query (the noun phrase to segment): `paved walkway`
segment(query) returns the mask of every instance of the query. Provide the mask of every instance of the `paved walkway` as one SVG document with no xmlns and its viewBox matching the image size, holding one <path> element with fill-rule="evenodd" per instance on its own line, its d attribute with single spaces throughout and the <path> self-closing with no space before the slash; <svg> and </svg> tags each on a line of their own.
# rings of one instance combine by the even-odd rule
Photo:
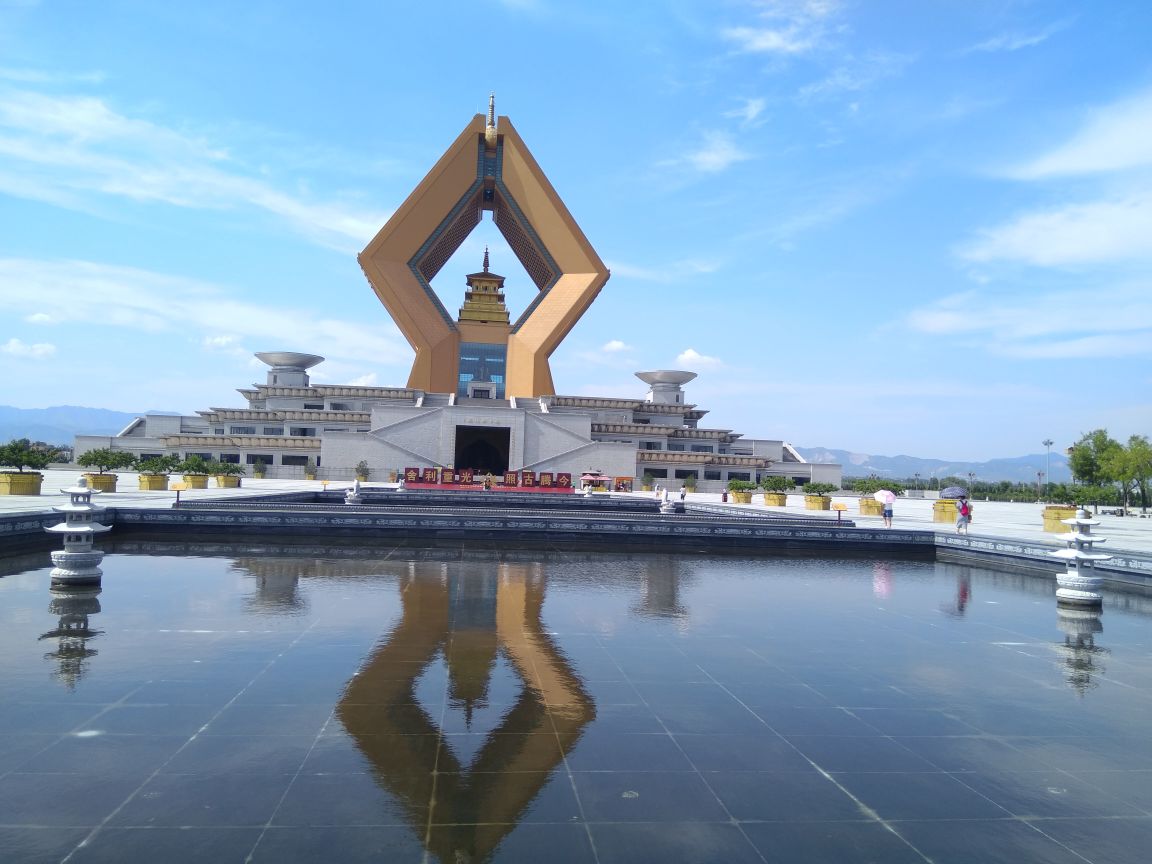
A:
<svg viewBox="0 0 1152 864">
<path fill-rule="evenodd" d="M 972 536 L 1003 537 L 1063 545 L 1060 536 L 1042 531 L 1042 504 L 985 502 L 975 500 L 971 532 Z M 1152 517 L 1147 518 L 1099 516 L 1101 524 L 1092 531 L 1109 540 L 1100 551 L 1123 550 L 1152 555 Z M 0 496 L 0 514 L 51 512 L 52 507 L 67 502 L 67 495 L 57 490 L 75 484 L 81 473 L 76 471 L 45 470 L 42 496 Z M 212 498 L 242 499 L 249 496 L 292 491 L 314 491 L 322 488 L 322 481 L 259 479 L 245 477 L 239 489 L 188 490 L 181 492 L 181 500 Z M 137 489 L 137 474 L 119 471 L 119 492 L 100 495 L 96 500 L 104 507 L 168 508 L 175 501 L 176 492 L 142 492 Z M 952 523 L 933 523 L 931 499 L 901 499 L 895 503 L 894 528 L 952 532 Z M 750 510 L 801 516 L 835 518 L 835 513 L 823 513 L 805 510 L 802 495 L 790 495 L 787 508 L 766 507 L 761 503 L 730 505 L 737 512 Z M 859 515 L 857 498 L 833 496 L 833 501 L 848 505 L 843 517 L 853 520 L 860 527 L 876 528 L 882 525 L 881 517 Z M 687 501 L 720 504 L 721 495 L 714 493 L 691 493 Z M 330 482 L 328 489 L 347 489 L 349 482 Z M 383 487 L 390 484 L 367 483 L 367 487 Z M 632 493 L 638 497 L 647 497 L 654 493 Z M 762 495 L 755 494 L 754 501 L 762 503 Z"/>
</svg>

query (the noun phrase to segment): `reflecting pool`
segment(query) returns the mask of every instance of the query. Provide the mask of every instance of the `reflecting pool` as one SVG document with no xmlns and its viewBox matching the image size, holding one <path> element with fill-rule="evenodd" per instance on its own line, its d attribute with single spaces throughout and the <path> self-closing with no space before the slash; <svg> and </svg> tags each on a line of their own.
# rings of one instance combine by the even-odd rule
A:
<svg viewBox="0 0 1152 864">
<path fill-rule="evenodd" d="M 1053 580 L 938 563 L 878 560 L 700 558 L 652 555 L 497 554 L 387 548 L 312 550 L 306 555 L 254 544 L 213 555 L 108 554 L 101 590 L 50 592 L 47 553 L 0 561 L 0 860 L 18 862 L 538 862 L 884 862 L 1146 862 L 1152 842 L 1152 599 L 1108 593 L 1102 615 L 1057 613 Z"/>
</svg>

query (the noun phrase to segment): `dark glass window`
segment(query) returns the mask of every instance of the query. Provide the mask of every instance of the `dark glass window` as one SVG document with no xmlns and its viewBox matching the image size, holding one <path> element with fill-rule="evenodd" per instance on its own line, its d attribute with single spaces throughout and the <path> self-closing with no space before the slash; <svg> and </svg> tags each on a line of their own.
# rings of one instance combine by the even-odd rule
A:
<svg viewBox="0 0 1152 864">
<path fill-rule="evenodd" d="M 493 398 L 505 399 L 505 390 L 504 386 L 507 349 L 505 345 L 495 344 L 465 342 L 460 344 L 458 385 L 457 396 L 468 397 L 468 386 L 470 382 L 491 382 L 494 391 Z"/>
</svg>

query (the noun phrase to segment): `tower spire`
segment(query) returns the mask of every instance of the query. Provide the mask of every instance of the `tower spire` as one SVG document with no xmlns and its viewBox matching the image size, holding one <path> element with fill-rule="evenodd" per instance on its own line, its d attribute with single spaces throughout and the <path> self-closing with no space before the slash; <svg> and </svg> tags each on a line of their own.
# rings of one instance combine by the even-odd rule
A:
<svg viewBox="0 0 1152 864">
<path fill-rule="evenodd" d="M 485 246 L 483 261 L 483 272 L 489 272 L 489 251 L 487 246 Z"/>
<path fill-rule="evenodd" d="M 489 97 L 488 117 L 485 132 L 485 139 L 487 147 L 495 147 L 497 142 L 497 133 L 495 121 L 495 108 L 494 101 L 495 97 L 493 91 Z"/>
</svg>

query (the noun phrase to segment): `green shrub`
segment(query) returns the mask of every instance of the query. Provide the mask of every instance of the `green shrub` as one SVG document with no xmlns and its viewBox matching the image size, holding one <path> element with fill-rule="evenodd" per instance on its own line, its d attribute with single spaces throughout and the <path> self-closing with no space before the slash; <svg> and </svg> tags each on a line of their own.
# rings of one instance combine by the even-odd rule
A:
<svg viewBox="0 0 1152 864">
<path fill-rule="evenodd" d="M 838 490 L 835 485 L 826 483 L 811 482 L 803 485 L 803 490 L 806 495 L 816 495 L 823 496 Z"/>
<path fill-rule="evenodd" d="M 106 448 L 88 450 L 77 459 L 77 464 L 83 467 L 94 467 L 98 469 L 98 473 L 102 474 L 107 471 L 127 468 L 135 464 L 135 457 L 132 453 Z"/>
</svg>

